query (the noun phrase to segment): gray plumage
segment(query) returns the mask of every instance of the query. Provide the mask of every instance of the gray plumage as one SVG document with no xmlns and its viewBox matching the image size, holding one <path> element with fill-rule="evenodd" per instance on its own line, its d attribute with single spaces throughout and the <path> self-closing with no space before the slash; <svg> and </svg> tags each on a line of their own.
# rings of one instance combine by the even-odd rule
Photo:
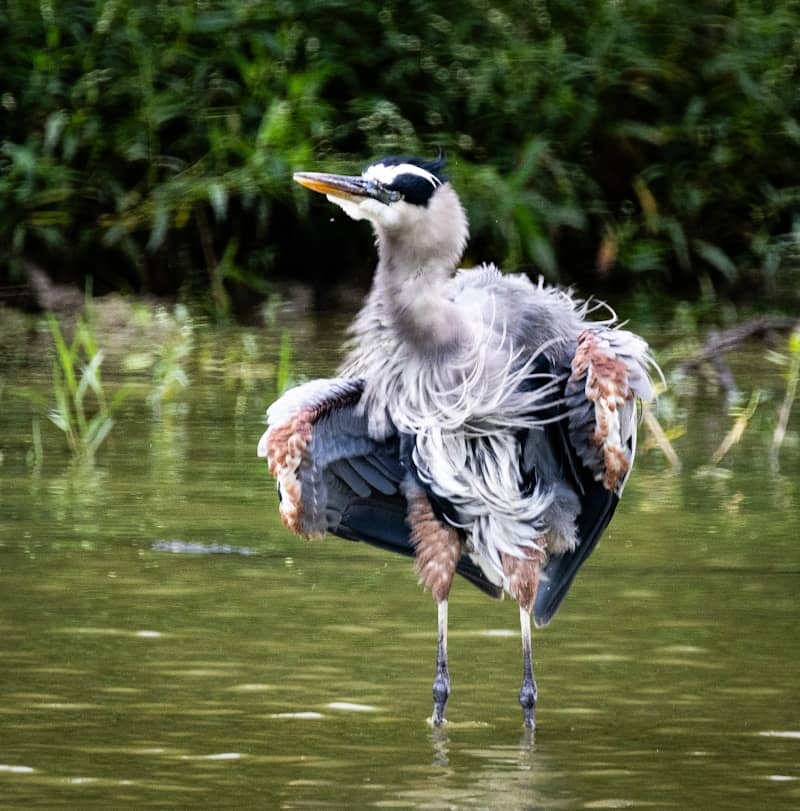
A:
<svg viewBox="0 0 800 811">
<path fill-rule="evenodd" d="M 304 535 L 329 532 L 416 554 L 420 575 L 440 604 L 440 673 L 436 676 L 434 722 L 442 721 L 449 685 L 446 660 L 447 596 L 454 571 L 463 574 L 490 594 L 507 591 L 520 602 L 524 652 L 530 661 L 529 612 L 540 625 L 552 619 L 576 573 L 606 527 L 629 474 L 635 449 L 636 399 L 651 399 L 648 347 L 638 336 L 614 326 L 615 317 L 591 321 L 591 308 L 564 291 L 485 265 L 473 270 L 456 270 L 467 240 L 467 218 L 455 192 L 441 173 L 441 165 L 410 159 L 386 159 L 370 165 L 359 178 L 305 173 L 295 176 L 302 185 L 324 193 L 354 219 L 368 219 L 374 228 L 379 259 L 372 288 L 351 330 L 347 356 L 337 379 L 316 381 L 290 391 L 268 410 L 268 429 L 259 448 L 279 482 L 285 523 Z M 535 683 L 527 665 L 521 699 L 527 726 L 534 726 Z"/>
</svg>

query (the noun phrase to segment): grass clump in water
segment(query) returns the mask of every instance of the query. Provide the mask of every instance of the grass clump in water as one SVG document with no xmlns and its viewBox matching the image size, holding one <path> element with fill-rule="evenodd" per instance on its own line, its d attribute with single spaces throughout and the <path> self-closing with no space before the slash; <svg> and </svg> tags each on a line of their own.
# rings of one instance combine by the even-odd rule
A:
<svg viewBox="0 0 800 811">
<path fill-rule="evenodd" d="M 108 436 L 114 425 L 113 415 L 126 395 L 125 389 L 121 389 L 109 400 L 101 378 L 101 367 L 104 356 L 103 352 L 98 346 L 91 315 L 88 295 L 85 314 L 78 317 L 72 342 L 68 344 L 57 319 L 52 313 L 47 315 L 48 327 L 54 343 L 55 355 L 53 362 L 53 388 L 56 404 L 47 416 L 63 433 L 74 459 L 92 462 L 99 448 Z"/>
<path fill-rule="evenodd" d="M 164 405 L 177 399 L 189 387 L 189 378 L 186 367 L 194 347 L 194 324 L 186 306 L 177 305 L 172 316 L 161 307 L 156 313 L 156 322 L 166 336 L 157 351 L 157 357 L 152 368 L 152 389 L 146 398 L 155 416 L 161 416 Z"/>
</svg>

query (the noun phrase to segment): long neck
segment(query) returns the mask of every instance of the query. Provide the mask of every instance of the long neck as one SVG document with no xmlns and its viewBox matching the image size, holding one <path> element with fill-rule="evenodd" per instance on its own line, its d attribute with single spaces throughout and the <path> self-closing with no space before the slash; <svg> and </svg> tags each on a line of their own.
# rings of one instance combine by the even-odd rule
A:
<svg viewBox="0 0 800 811">
<path fill-rule="evenodd" d="M 454 269 L 435 262 L 417 252 L 414 245 L 400 244 L 384 234 L 378 240 L 379 262 L 374 281 L 374 293 L 379 299 L 390 326 L 403 341 L 424 354 L 456 348 L 464 339 L 466 331 L 462 316 L 455 305 L 447 299 L 445 289 Z"/>
<path fill-rule="evenodd" d="M 376 232 L 379 261 L 374 282 L 373 295 L 379 299 L 390 328 L 407 344 L 415 350 L 426 355 L 454 350 L 468 340 L 470 333 L 469 323 L 460 309 L 448 297 L 448 284 L 460 261 L 467 238 L 466 218 L 457 197 L 448 185 L 439 190 L 430 205 L 429 215 L 415 223 L 413 228 L 398 230 L 376 226 Z"/>
</svg>

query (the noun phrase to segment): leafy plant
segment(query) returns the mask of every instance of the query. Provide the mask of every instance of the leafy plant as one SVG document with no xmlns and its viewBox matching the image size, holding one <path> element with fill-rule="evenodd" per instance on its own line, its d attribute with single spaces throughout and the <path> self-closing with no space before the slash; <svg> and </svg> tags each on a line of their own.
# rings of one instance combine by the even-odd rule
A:
<svg viewBox="0 0 800 811">
<path fill-rule="evenodd" d="M 4 0 L 0 13 L 0 279 L 20 279 L 28 256 L 72 279 L 91 267 L 99 286 L 199 291 L 219 316 L 267 292 L 265 280 L 278 271 L 325 285 L 366 269 L 372 258 L 322 203 L 291 190 L 290 173 L 297 168 L 355 168 L 369 155 L 447 150 L 451 176 L 465 195 L 473 228 L 473 256 L 595 288 L 597 278 L 696 294 L 706 285 L 724 294 L 792 291 L 800 271 L 800 164 L 795 158 L 800 141 L 800 12 L 794 0 L 771 3 L 619 2 L 615 0 L 421 0 L 410 5 L 396 0 L 287 0 L 278 4 L 245 0 L 47 0 Z"/>
<path fill-rule="evenodd" d="M 101 368 L 104 353 L 98 348 L 90 316 L 80 316 L 77 321 L 73 341 L 67 345 L 58 321 L 53 314 L 48 314 L 47 323 L 54 343 L 55 355 L 53 362 L 53 388 L 56 404 L 49 414 L 49 418 L 63 433 L 74 458 L 91 462 L 99 448 L 108 436 L 114 425 L 113 415 L 126 395 L 125 389 L 119 389 L 109 401 L 101 379 Z"/>
<path fill-rule="evenodd" d="M 152 387 L 147 397 L 147 401 L 156 415 L 160 414 L 165 403 L 174 400 L 189 384 L 186 365 L 194 345 L 194 325 L 186 306 L 176 305 L 173 316 L 161 307 L 156 311 L 155 318 L 165 337 L 156 352 L 156 358 L 152 366 Z"/>
</svg>

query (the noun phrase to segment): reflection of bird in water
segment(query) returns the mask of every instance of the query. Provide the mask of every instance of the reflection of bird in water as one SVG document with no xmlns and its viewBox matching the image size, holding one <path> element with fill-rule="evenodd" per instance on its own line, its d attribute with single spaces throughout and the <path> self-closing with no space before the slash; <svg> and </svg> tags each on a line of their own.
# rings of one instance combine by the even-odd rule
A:
<svg viewBox="0 0 800 811">
<path fill-rule="evenodd" d="M 387 158 L 369 165 L 359 177 L 301 172 L 293 177 L 301 185 L 324 194 L 352 218 L 370 220 L 376 235 L 379 261 L 371 291 L 353 326 L 350 352 L 337 378 L 312 381 L 286 392 L 268 411 L 268 429 L 258 446 L 279 483 L 281 517 L 288 528 L 307 536 L 336 535 L 416 556 L 417 573 L 438 604 L 438 649 L 432 721 L 441 724 L 450 690 L 447 656 L 447 607 L 453 575 L 457 572 L 492 596 L 508 593 L 519 602 L 524 669 L 520 700 L 526 726 L 534 728 L 537 691 L 532 671 L 530 615 L 538 627 L 552 619 L 578 570 L 593 549 L 612 516 L 631 468 L 635 447 L 636 399 L 651 397 L 648 348 L 642 339 L 607 322 L 586 320 L 588 307 L 564 292 L 519 276 L 503 276 L 491 265 L 456 272 L 467 238 L 467 220 L 457 195 L 442 174 L 441 161 L 425 162 L 410 158 Z"/>
<path fill-rule="evenodd" d="M 430 740 L 433 752 L 433 765 L 439 767 L 446 767 L 450 765 L 449 756 L 449 739 L 441 724 L 433 727 Z"/>
</svg>

